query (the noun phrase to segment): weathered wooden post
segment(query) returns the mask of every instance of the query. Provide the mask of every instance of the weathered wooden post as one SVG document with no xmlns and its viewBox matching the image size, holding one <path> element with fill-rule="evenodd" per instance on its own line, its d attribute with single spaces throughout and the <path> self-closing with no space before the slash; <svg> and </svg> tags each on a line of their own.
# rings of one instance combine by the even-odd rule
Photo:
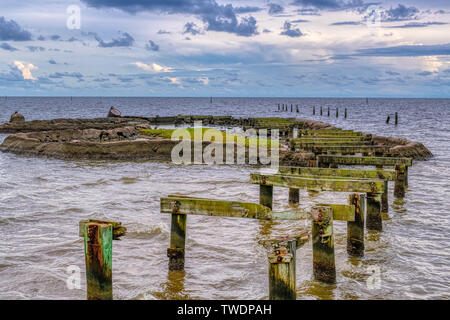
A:
<svg viewBox="0 0 450 320">
<path fill-rule="evenodd" d="M 296 108 L 296 112 L 299 113 L 299 108 L 297 103 Z"/>
<path fill-rule="evenodd" d="M 167 255 L 169 258 L 169 271 L 175 271 L 184 270 L 185 258 L 185 247 L 186 229 L 186 225 L 187 215 L 183 214 L 179 214 L 179 204 L 175 199 L 173 206 L 171 217 L 170 247 L 167 250 Z"/>
<path fill-rule="evenodd" d="M 269 186 L 262 184 L 260 186 L 260 204 L 270 208 L 271 209 L 272 209 L 273 201 L 273 186 Z M 265 179 L 263 176 L 263 181 L 264 183 Z"/>
<path fill-rule="evenodd" d="M 289 203 L 290 205 L 294 205 L 299 204 L 299 189 L 291 188 L 289 188 Z"/>
<path fill-rule="evenodd" d="M 382 220 L 381 211 L 382 193 L 367 193 L 367 201 L 366 222 L 366 226 L 368 230 L 382 231 Z"/>
<path fill-rule="evenodd" d="M 313 106 L 313 115 L 315 115 L 315 106 Z"/>
<path fill-rule="evenodd" d="M 407 190 L 408 184 L 408 174 L 409 166 L 405 165 L 405 186 Z"/>
<path fill-rule="evenodd" d="M 85 257 L 86 269 L 87 291 L 87 300 L 113 300 L 112 277 L 112 251 L 113 227 L 111 224 L 102 222 L 86 222 L 84 225 L 84 235 Z"/>
<path fill-rule="evenodd" d="M 336 108 L 336 118 L 338 118 L 339 114 L 339 110 L 337 106 Z"/>
<path fill-rule="evenodd" d="M 355 206 L 355 221 L 347 221 L 347 252 L 350 256 L 359 257 L 364 257 L 364 220 L 366 204 L 366 194 L 362 193 L 362 194 L 355 193 L 357 194 L 349 194 L 349 204 Z"/>
<path fill-rule="evenodd" d="M 328 112 L 327 116 L 330 117 L 330 107 L 328 107 Z"/>
<path fill-rule="evenodd" d="M 406 166 L 402 165 L 397 165 L 396 164 L 395 169 L 397 173 L 397 177 L 394 183 L 394 193 L 395 197 L 399 198 L 403 198 L 405 195 L 405 189 L 406 175 L 405 171 Z"/>
<path fill-rule="evenodd" d="M 280 111 L 280 104 L 278 102 L 278 111 Z"/>
<path fill-rule="evenodd" d="M 347 108 L 345 108 L 344 111 L 344 119 L 348 118 L 347 117 Z"/>
<path fill-rule="evenodd" d="M 313 256 L 313 271 L 315 279 L 321 281 L 328 283 L 334 283 L 336 279 L 335 259 L 334 252 L 333 221 L 333 212 L 331 207 L 317 206 L 312 208 L 311 214 L 312 216 L 312 234 Z"/>
<path fill-rule="evenodd" d="M 293 104 L 291 104 L 291 112 L 293 112 Z"/>
<path fill-rule="evenodd" d="M 384 181 L 384 190 L 381 199 L 382 199 L 381 206 L 381 212 L 384 213 L 388 213 L 389 209 L 388 191 L 388 180 Z"/>
<path fill-rule="evenodd" d="M 386 124 L 389 124 L 390 120 L 390 115 L 388 115 L 386 120 Z"/>
<path fill-rule="evenodd" d="M 323 114 L 323 109 L 321 105 L 320 107 L 320 116 L 324 115 Z"/>
<path fill-rule="evenodd" d="M 290 239 L 282 242 L 274 242 L 271 249 L 268 253 L 269 269 L 268 271 L 269 275 L 269 300 L 295 300 L 296 298 L 296 252 L 296 239 Z"/>
<path fill-rule="evenodd" d="M 395 112 L 395 125 L 398 125 L 398 114 L 399 113 Z"/>
</svg>

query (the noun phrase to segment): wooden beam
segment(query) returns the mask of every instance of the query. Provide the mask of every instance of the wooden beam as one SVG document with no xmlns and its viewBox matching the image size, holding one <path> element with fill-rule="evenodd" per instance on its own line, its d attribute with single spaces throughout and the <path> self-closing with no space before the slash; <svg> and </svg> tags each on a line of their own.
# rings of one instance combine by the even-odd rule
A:
<svg viewBox="0 0 450 320">
<path fill-rule="evenodd" d="M 331 145 L 327 146 L 328 145 L 315 145 L 310 148 L 313 153 L 340 153 L 344 154 L 365 153 L 383 153 L 383 154 L 388 152 L 390 148 L 387 146 L 365 145 L 357 145 L 353 146 L 343 145 L 336 146 Z"/>
<path fill-rule="evenodd" d="M 338 142 L 343 141 L 343 142 L 358 141 L 371 141 L 372 139 L 371 137 L 367 136 L 352 136 L 346 137 L 348 136 L 338 137 L 311 137 L 307 136 L 309 137 L 304 137 L 298 138 L 291 140 L 295 143 L 306 143 L 310 142 L 317 143 L 330 141 L 334 142 Z"/>
<path fill-rule="evenodd" d="M 353 178 L 370 179 L 374 179 L 391 181 L 395 181 L 397 178 L 397 171 L 381 170 L 369 170 L 347 169 L 316 168 L 314 167 L 293 167 L 281 166 L 278 171 L 282 174 L 294 174 L 302 176 L 316 176 L 339 177 Z"/>
<path fill-rule="evenodd" d="M 348 146 L 357 145 L 373 145 L 373 141 L 366 140 L 360 141 L 362 140 L 349 140 L 345 141 L 327 140 L 320 140 L 320 141 L 298 142 L 293 142 L 292 145 L 299 148 L 319 146 L 327 146 L 344 145 Z"/>
<path fill-rule="evenodd" d="M 277 175 L 263 175 L 255 173 L 251 173 L 251 183 L 255 184 L 279 187 L 294 188 L 321 191 L 346 192 L 365 192 L 382 193 L 384 190 L 384 181 L 380 180 L 369 180 L 335 179 L 319 179 L 305 178 L 293 175 L 275 174 Z"/>
<path fill-rule="evenodd" d="M 271 209 L 265 206 L 259 204 L 230 201 L 226 201 L 195 198 L 160 198 L 161 213 L 176 214 L 186 214 L 201 215 L 226 217 L 245 218 L 249 218 L 266 220 L 271 219 Z"/>
<path fill-rule="evenodd" d="M 320 162 L 318 163 L 331 164 L 360 165 L 377 165 L 392 166 L 401 165 L 412 166 L 412 158 L 383 157 L 369 157 L 365 156 L 361 157 L 355 156 L 346 156 L 324 155 L 318 155 L 316 159 Z"/>
</svg>

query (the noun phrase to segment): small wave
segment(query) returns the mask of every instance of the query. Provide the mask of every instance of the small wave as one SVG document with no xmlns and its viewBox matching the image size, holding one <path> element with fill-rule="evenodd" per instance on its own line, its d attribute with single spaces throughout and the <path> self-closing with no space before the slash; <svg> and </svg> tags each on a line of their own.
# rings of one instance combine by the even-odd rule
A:
<svg viewBox="0 0 450 320">
<path fill-rule="evenodd" d="M 149 239 L 161 234 L 168 235 L 169 233 L 169 229 L 167 225 L 161 222 L 161 223 L 156 224 L 152 225 L 141 225 L 143 224 L 136 225 L 130 224 L 132 225 L 127 225 L 127 232 L 126 234 L 127 238 L 138 239 Z"/>
<path fill-rule="evenodd" d="M 82 184 L 84 186 L 89 187 L 93 187 L 101 185 L 104 185 L 109 183 L 108 180 L 102 179 L 100 179 L 95 182 L 91 182 Z"/>
</svg>

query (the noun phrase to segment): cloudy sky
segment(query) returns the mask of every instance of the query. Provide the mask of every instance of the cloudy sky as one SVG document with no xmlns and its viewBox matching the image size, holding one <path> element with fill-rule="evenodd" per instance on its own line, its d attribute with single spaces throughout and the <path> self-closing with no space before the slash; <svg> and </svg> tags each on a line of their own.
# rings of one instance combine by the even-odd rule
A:
<svg viewBox="0 0 450 320">
<path fill-rule="evenodd" d="M 67 1 L 43 0 L 22 1 L 19 7 L 16 1 L 0 0 L 0 95 L 75 96 L 213 96 L 374 97 L 450 97 L 450 4 L 448 0 L 407 1 L 325 0 L 74 0 Z"/>
</svg>

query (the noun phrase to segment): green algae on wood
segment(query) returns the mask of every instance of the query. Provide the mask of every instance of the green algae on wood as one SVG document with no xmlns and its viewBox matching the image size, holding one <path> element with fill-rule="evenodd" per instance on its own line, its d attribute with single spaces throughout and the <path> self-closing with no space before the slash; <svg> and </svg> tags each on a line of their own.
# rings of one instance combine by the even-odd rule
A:
<svg viewBox="0 0 450 320">
<path fill-rule="evenodd" d="M 347 169 L 316 168 L 314 167 L 296 167 L 280 166 L 278 171 L 282 174 L 295 174 L 303 176 L 316 176 L 339 177 L 355 178 L 370 179 L 375 179 L 393 181 L 397 180 L 397 172 L 390 170 L 369 170 Z"/>
<path fill-rule="evenodd" d="M 328 145 L 330 146 L 322 145 L 314 145 L 309 149 L 314 153 L 318 154 L 323 153 L 340 153 L 345 154 L 366 153 L 370 153 L 374 154 L 374 155 L 378 153 L 385 154 L 389 151 L 389 146 L 361 145 L 357 145 L 353 146 L 343 145 L 338 146 L 334 145 Z"/>
<path fill-rule="evenodd" d="M 250 174 L 251 183 L 256 184 L 279 187 L 294 188 L 310 190 L 323 191 L 348 192 L 384 192 L 384 181 L 378 180 L 368 180 L 334 179 L 304 178 L 300 176 L 286 174 L 266 175 L 254 173 Z"/>
<path fill-rule="evenodd" d="M 366 194 L 362 193 L 362 194 L 355 193 L 349 195 L 348 203 L 355 207 L 355 217 L 354 221 L 348 221 L 347 226 L 347 252 L 349 256 L 359 257 L 363 257 L 365 248 L 364 241 L 364 219 L 366 208 Z"/>
<path fill-rule="evenodd" d="M 112 225 L 113 229 L 113 240 L 120 240 L 120 237 L 124 236 L 126 232 L 126 227 L 122 226 L 121 222 L 108 221 L 104 220 L 92 219 L 88 219 L 90 220 L 81 220 L 79 223 L 79 235 L 80 237 L 84 237 L 85 224 L 88 223 L 95 223 L 108 224 Z"/>
<path fill-rule="evenodd" d="M 412 158 L 383 157 L 369 157 L 361 156 L 363 157 L 355 156 L 344 156 L 322 155 L 318 155 L 317 160 L 321 163 L 326 164 L 330 164 L 334 163 L 334 164 L 357 165 L 381 165 L 390 166 L 401 165 L 412 166 Z"/>
<path fill-rule="evenodd" d="M 112 281 L 112 251 L 113 227 L 110 223 L 89 222 L 84 224 L 84 239 L 87 289 L 87 300 L 112 300 L 113 296 Z"/>
<path fill-rule="evenodd" d="M 312 210 L 313 219 L 312 220 L 312 235 L 313 257 L 313 272 L 316 280 L 328 283 L 334 283 L 336 279 L 335 257 L 334 250 L 333 219 L 332 209 L 329 207 L 314 206 Z"/>
<path fill-rule="evenodd" d="M 177 214 L 187 214 L 200 215 L 215 216 L 241 218 L 266 219 L 271 219 L 271 212 L 270 208 L 260 204 L 230 201 L 224 201 L 208 199 L 190 198 L 177 198 L 174 197 L 170 198 L 160 198 L 161 213 L 168 213 L 172 214 L 175 209 Z"/>
<path fill-rule="evenodd" d="M 185 260 L 185 248 L 186 228 L 187 216 L 184 214 L 177 214 L 175 208 L 171 216 L 171 223 L 170 242 L 170 246 L 167 250 L 167 255 L 169 259 L 169 265 L 168 267 L 170 271 L 177 271 L 184 270 Z"/>
<path fill-rule="evenodd" d="M 382 193 L 367 193 L 367 198 L 366 221 L 366 226 L 368 230 L 382 231 L 382 217 L 381 213 L 382 207 Z"/>
</svg>

